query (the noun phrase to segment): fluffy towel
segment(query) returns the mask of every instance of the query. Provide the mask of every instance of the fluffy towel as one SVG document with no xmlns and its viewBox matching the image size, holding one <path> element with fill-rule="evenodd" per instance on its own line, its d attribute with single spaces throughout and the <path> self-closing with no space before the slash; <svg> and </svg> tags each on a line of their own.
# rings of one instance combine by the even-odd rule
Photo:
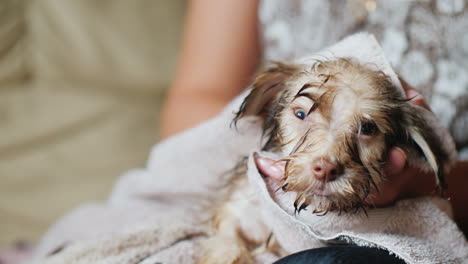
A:
<svg viewBox="0 0 468 264">
<path fill-rule="evenodd" d="M 316 216 L 305 210 L 295 216 L 292 209 L 293 193 L 272 192 L 278 186 L 261 177 L 255 167 L 250 153 L 260 150 L 261 132 L 259 120 L 253 117 L 242 119 L 236 128 L 230 126 L 234 111 L 238 108 L 245 94 L 235 100 L 217 117 L 155 146 L 150 156 L 146 169 L 131 171 L 119 179 L 107 203 L 82 206 L 60 220 L 46 235 L 41 242 L 31 263 L 195 263 L 198 256 L 197 245 L 206 238 L 206 226 L 202 224 L 209 216 L 206 209 L 212 205 L 218 193 L 220 180 L 242 157 L 249 156 L 248 177 L 256 195 L 255 199 L 262 204 L 262 214 L 280 243 L 290 253 L 309 248 L 324 246 L 328 243 L 353 243 L 364 246 L 384 248 L 409 263 L 462 263 L 468 259 L 468 244 L 450 217 L 450 208 L 447 202 L 435 197 L 429 197 L 400 201 L 394 207 L 368 210 L 368 217 L 361 213 L 339 215 L 332 212 L 324 216 Z M 390 75 L 395 84 L 400 86 L 398 79 L 387 63 L 379 46 L 372 35 L 357 34 L 304 61 L 314 58 L 325 59 L 336 57 L 354 57 L 364 63 L 368 63 Z M 275 260 L 274 256 L 265 254 L 258 257 L 258 263 L 270 263 Z"/>
</svg>

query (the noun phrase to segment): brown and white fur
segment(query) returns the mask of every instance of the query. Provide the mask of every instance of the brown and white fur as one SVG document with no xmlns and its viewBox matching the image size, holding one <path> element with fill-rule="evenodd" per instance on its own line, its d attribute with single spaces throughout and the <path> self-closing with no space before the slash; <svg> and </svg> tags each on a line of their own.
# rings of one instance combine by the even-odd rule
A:
<svg viewBox="0 0 468 264">
<path fill-rule="evenodd" d="M 372 190 L 377 190 L 385 178 L 383 168 L 390 148 L 397 146 L 406 152 L 408 162 L 424 170 L 433 172 L 441 189 L 445 188 L 444 174 L 449 168 L 452 158 L 453 144 L 450 139 L 441 139 L 428 122 L 427 117 L 433 117 L 431 112 L 421 107 L 413 105 L 384 73 L 372 70 L 350 59 L 337 59 L 310 65 L 277 64 L 258 75 L 249 94 L 235 117 L 235 121 L 245 116 L 252 115 L 262 116 L 266 141 L 264 150 L 280 153 L 284 158 L 273 165 L 285 166 L 282 182 L 283 190 L 298 193 L 294 206 L 298 211 L 310 205 L 313 213 L 325 213 L 329 211 L 347 211 L 365 208 L 363 202 Z M 269 229 L 263 224 L 256 205 L 248 202 L 249 188 L 245 174 L 240 173 L 231 180 L 220 205 L 216 210 L 214 221 L 215 232 L 204 245 L 204 257 L 200 263 L 252 263 L 255 252 L 271 239 Z M 269 248 L 281 256 L 281 250 L 271 242 Z M 257 161 L 260 171 L 267 170 Z M 244 230 L 255 230 L 249 233 Z"/>
</svg>

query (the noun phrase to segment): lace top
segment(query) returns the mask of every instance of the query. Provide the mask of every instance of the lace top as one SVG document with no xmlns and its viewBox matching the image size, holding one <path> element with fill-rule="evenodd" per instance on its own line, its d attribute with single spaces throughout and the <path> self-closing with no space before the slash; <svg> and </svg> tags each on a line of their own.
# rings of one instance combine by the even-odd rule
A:
<svg viewBox="0 0 468 264">
<path fill-rule="evenodd" d="M 332 44 L 346 36 L 359 31 L 367 31 L 373 33 L 382 46 L 386 55 L 399 75 L 422 93 L 441 122 L 449 129 L 455 140 L 460 159 L 468 159 L 468 0 L 421 0 L 417 1 L 399 0 L 302 0 L 265 0 L 260 3 L 259 15 L 264 47 L 264 60 L 291 60 L 315 52 Z"/>
</svg>

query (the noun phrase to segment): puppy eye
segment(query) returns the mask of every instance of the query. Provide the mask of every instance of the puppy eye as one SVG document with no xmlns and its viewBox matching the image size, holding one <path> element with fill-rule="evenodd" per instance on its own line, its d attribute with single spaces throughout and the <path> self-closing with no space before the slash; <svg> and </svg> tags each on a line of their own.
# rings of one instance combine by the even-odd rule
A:
<svg viewBox="0 0 468 264">
<path fill-rule="evenodd" d="M 298 108 L 294 110 L 294 113 L 296 117 L 302 120 L 304 120 L 306 117 L 307 116 L 305 111 L 302 109 Z"/>
<path fill-rule="evenodd" d="M 359 134 L 366 135 L 374 135 L 377 131 L 377 126 L 372 122 L 366 121 L 362 123 L 359 130 Z"/>
</svg>

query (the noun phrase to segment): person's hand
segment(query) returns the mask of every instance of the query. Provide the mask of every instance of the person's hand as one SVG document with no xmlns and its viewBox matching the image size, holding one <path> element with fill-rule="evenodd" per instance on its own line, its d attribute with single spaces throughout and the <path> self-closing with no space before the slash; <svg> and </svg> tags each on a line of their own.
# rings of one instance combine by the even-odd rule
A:
<svg viewBox="0 0 468 264">
<path fill-rule="evenodd" d="M 406 161 L 406 155 L 404 151 L 397 147 L 393 147 L 388 154 L 388 159 L 385 168 L 386 180 L 380 187 L 379 191 L 373 191 L 366 200 L 366 203 L 370 205 L 374 205 L 379 207 L 393 204 L 398 199 L 421 196 L 433 193 L 436 188 L 436 184 L 435 177 L 430 173 L 422 172 L 421 170 L 407 166 Z M 400 79 L 406 94 L 407 98 L 410 98 L 412 103 L 429 109 L 422 95 L 409 85 L 404 80 Z"/>
<path fill-rule="evenodd" d="M 373 190 L 365 201 L 366 204 L 381 207 L 393 204 L 397 199 L 408 198 L 426 195 L 433 193 L 436 188 L 436 183 L 434 175 L 406 165 L 406 155 L 404 151 L 398 147 L 394 147 L 389 151 L 387 163 L 384 169 L 386 177 L 385 181 L 380 186 L 378 191 Z"/>
</svg>

